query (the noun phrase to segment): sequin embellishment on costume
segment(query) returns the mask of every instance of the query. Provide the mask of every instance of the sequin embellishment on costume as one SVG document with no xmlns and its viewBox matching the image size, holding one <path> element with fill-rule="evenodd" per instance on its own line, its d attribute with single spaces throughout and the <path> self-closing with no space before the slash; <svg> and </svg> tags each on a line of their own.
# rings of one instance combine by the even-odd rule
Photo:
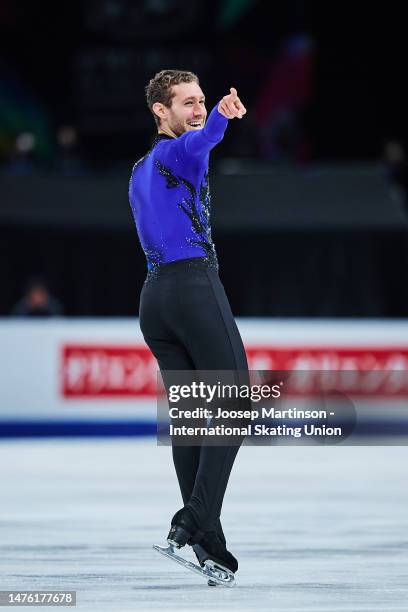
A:
<svg viewBox="0 0 408 612">
<path fill-rule="evenodd" d="M 189 195 L 187 198 L 185 195 L 177 205 L 189 218 L 192 224 L 192 228 L 198 239 L 187 238 L 187 242 L 191 245 L 199 246 L 204 249 L 206 256 L 211 258 L 216 257 L 215 247 L 212 240 L 210 224 L 210 197 L 209 190 L 208 171 L 205 175 L 199 189 L 199 198 L 197 198 L 197 192 L 193 184 L 185 178 L 179 176 L 175 176 L 172 171 L 158 160 L 155 162 L 160 174 L 166 178 L 166 188 L 171 189 L 184 185 Z"/>
</svg>

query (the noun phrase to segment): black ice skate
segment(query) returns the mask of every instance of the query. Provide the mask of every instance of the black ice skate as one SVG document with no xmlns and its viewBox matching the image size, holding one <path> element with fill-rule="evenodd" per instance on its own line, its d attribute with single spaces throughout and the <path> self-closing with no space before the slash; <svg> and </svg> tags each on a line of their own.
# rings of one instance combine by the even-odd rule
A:
<svg viewBox="0 0 408 612">
<path fill-rule="evenodd" d="M 198 526 L 192 514 L 188 508 L 181 508 L 173 517 L 170 530 L 167 539 L 168 543 L 178 548 L 182 547 L 190 541 L 193 536 L 198 530 Z"/>
<path fill-rule="evenodd" d="M 189 542 L 192 543 L 193 534 L 199 530 L 188 508 L 183 508 L 173 517 L 170 531 L 167 539 L 168 547 L 153 545 L 154 550 L 207 579 L 209 586 L 222 585 L 230 587 L 235 584 L 234 573 L 239 566 L 235 558 L 222 545 L 219 539 L 212 537 L 206 538 L 207 533 L 200 541 L 200 546 L 203 540 L 209 550 L 199 547 L 200 553 L 200 557 L 196 554 L 199 561 L 200 565 L 188 561 L 176 553 L 180 548 Z"/>
<path fill-rule="evenodd" d="M 209 561 L 213 563 L 217 566 L 234 574 L 238 569 L 238 561 L 226 548 L 225 538 L 224 540 L 214 531 L 210 532 L 207 531 L 199 543 L 192 546 L 197 559 L 201 567 L 204 567 L 206 562 Z M 219 583 L 213 581 L 212 579 L 209 579 L 208 586 L 215 586 Z"/>
</svg>

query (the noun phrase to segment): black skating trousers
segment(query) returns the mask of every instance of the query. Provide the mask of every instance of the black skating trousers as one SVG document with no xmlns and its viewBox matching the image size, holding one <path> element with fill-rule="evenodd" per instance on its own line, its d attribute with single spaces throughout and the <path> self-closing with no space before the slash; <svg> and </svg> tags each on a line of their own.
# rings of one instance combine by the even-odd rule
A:
<svg viewBox="0 0 408 612">
<path fill-rule="evenodd" d="M 235 370 L 244 373 L 248 373 L 247 359 L 242 341 L 216 267 L 210 267 L 206 259 L 196 258 L 177 261 L 160 267 L 151 278 L 147 278 L 142 290 L 140 305 L 140 325 L 145 341 L 156 358 L 161 371 L 170 370 Z M 219 518 L 226 488 L 236 455 L 239 449 L 239 443 L 229 446 L 208 445 L 204 443 L 200 446 L 181 446 L 173 444 L 172 451 L 175 468 L 184 504 L 191 510 L 199 525 L 201 532 L 216 530 L 225 543 Z M 241 400 L 240 408 L 249 409 L 248 400 Z"/>
</svg>

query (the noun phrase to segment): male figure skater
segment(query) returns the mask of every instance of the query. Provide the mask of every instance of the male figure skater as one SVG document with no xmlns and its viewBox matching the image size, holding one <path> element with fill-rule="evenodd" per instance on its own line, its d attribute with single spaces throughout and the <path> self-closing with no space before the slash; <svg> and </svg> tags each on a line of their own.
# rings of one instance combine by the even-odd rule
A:
<svg viewBox="0 0 408 612">
<path fill-rule="evenodd" d="M 233 87 L 214 108 L 207 119 L 205 98 L 196 75 L 190 72 L 175 70 L 164 70 L 153 76 L 146 88 L 146 99 L 155 121 L 158 133 L 149 152 L 134 165 L 129 187 L 129 197 L 140 241 L 147 259 L 148 273 L 141 295 L 140 310 L 140 326 L 146 342 L 156 358 L 161 370 L 248 370 L 244 347 L 218 274 L 217 256 L 211 235 L 208 173 L 209 153 L 222 139 L 229 120 L 244 117 L 246 110 Z M 202 567 L 208 562 L 214 562 L 235 574 L 239 563 L 227 549 L 220 521 L 221 508 L 228 480 L 239 446 L 173 446 L 173 458 L 184 504 L 172 519 L 168 542 L 178 547 L 191 544 Z"/>
</svg>

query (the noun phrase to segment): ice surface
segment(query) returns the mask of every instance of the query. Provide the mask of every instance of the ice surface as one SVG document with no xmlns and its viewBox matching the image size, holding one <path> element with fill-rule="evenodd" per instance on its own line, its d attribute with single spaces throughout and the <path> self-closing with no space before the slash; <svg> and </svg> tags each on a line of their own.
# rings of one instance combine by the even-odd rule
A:
<svg viewBox="0 0 408 612">
<path fill-rule="evenodd" d="M 0 442 L 0 590 L 77 590 L 77 610 L 124 612 L 135 610 L 216 610 L 292 612 L 389 611 L 408 609 L 408 447 L 243 447 L 239 452 L 224 503 L 223 523 L 230 549 L 240 561 L 236 588 L 208 588 L 204 580 L 152 551 L 152 543 L 164 544 L 172 514 L 182 505 L 168 447 L 157 447 L 154 440 L 108 439 L 17 440 Z M 190 549 L 185 549 L 190 559 L 194 559 Z"/>
</svg>

